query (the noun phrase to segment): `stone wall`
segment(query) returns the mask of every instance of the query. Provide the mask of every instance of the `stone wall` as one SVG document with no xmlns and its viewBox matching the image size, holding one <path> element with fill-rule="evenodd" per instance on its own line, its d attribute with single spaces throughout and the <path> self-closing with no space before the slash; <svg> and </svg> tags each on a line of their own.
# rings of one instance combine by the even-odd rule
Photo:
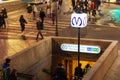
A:
<svg viewBox="0 0 120 80">
<path fill-rule="evenodd" d="M 118 55 L 118 41 L 111 41 L 111 43 L 108 47 L 96 62 L 96 63 L 92 68 L 84 77 L 82 80 L 104 80 L 104 77 L 110 68 L 117 57 Z"/>
<path fill-rule="evenodd" d="M 42 80 L 40 79 L 45 80 L 49 80 L 50 78 L 51 77 L 47 75 L 49 74 L 44 73 L 43 70 L 44 69 L 50 70 L 51 68 L 51 57 L 52 49 L 51 42 L 51 38 L 47 39 L 45 39 L 35 44 L 33 44 L 33 46 L 22 51 L 11 57 L 12 62 L 11 63 L 11 67 L 17 69 L 19 73 L 20 72 L 23 72 L 29 74 L 35 75 L 35 78 L 41 78 L 36 80 Z"/>
</svg>

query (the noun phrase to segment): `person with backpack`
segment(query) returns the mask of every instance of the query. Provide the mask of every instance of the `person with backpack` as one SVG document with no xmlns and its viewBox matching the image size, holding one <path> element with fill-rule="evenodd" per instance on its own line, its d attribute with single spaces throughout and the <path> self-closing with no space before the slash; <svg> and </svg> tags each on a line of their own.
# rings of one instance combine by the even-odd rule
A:
<svg viewBox="0 0 120 80">
<path fill-rule="evenodd" d="M 7 58 L 5 59 L 5 63 L 3 63 L 2 68 L 3 76 L 3 80 L 8 80 L 8 79 L 10 75 L 11 70 L 10 65 L 10 63 L 11 59 Z"/>
</svg>

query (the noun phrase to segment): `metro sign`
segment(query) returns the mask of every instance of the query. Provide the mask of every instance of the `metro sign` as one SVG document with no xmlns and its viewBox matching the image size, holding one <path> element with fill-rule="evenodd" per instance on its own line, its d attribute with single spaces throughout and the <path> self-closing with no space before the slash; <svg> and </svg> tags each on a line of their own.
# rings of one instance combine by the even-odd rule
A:
<svg viewBox="0 0 120 80">
<path fill-rule="evenodd" d="M 94 45 L 80 45 L 80 52 L 87 53 L 99 54 L 101 50 L 102 49 L 98 46 Z M 64 43 L 61 45 L 61 49 L 64 51 L 77 52 L 78 52 L 78 45 L 76 44 L 72 44 Z"/>
<path fill-rule="evenodd" d="M 80 14 L 76 13 L 73 13 L 71 16 L 71 26 L 74 27 L 82 28 L 87 26 L 87 18 L 88 20 L 87 15 L 86 13 L 78 13 Z"/>
</svg>

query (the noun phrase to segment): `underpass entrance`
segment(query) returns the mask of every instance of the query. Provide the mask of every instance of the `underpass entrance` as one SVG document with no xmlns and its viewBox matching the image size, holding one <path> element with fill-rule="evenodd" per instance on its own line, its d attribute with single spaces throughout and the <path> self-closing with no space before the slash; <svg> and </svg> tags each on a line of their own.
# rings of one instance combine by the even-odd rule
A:
<svg viewBox="0 0 120 80">
<path fill-rule="evenodd" d="M 74 75 L 75 69 L 78 65 L 78 61 L 79 60 L 75 59 L 70 58 L 72 59 L 68 58 L 70 59 L 64 57 L 60 59 L 60 58 L 57 57 L 59 56 L 53 56 L 55 57 L 51 57 L 53 58 L 53 62 L 54 64 L 51 65 L 57 66 L 57 63 L 61 62 L 63 64 L 65 71 L 66 69 L 67 75 L 68 80 L 74 80 Z M 82 68 L 84 71 L 84 67 L 85 69 L 86 64 L 90 64 L 91 68 L 95 63 L 94 61 L 82 61 L 81 59 L 80 63 L 82 64 Z M 55 69 L 54 67 L 53 71 Z M 55 62 L 55 61 L 56 61 L 57 62 Z"/>
<path fill-rule="evenodd" d="M 98 46 L 102 49 L 99 51 L 99 49 L 97 48 L 87 48 L 88 52 L 89 50 L 92 51 L 99 52 L 98 54 L 97 52 L 97 54 L 93 52 L 94 53 L 80 52 L 80 63 L 82 64 L 82 68 L 83 70 L 85 66 L 88 62 L 92 68 L 90 69 L 86 75 L 84 75 L 83 79 L 86 80 L 98 80 L 98 76 L 99 78 L 99 80 L 102 80 L 107 71 L 112 64 L 112 63 L 116 57 L 117 55 L 117 47 L 119 46 L 113 46 L 112 42 L 108 40 L 107 41 L 103 40 L 86 39 L 81 39 L 80 44 L 81 45 L 87 45 Z M 67 73 L 68 80 L 74 80 L 74 73 L 75 69 L 78 65 L 78 54 L 77 52 L 72 52 L 71 49 L 72 49 L 71 46 L 72 45 L 70 45 L 69 49 L 64 46 L 65 49 L 63 50 L 67 49 L 65 50 L 69 50 L 71 51 L 65 51 L 61 50 L 61 46 L 62 44 L 73 44 L 72 47 L 76 44 L 78 43 L 77 39 L 71 38 L 67 39 L 69 38 L 60 38 L 62 37 L 58 38 L 59 37 L 52 39 L 52 63 L 51 70 L 52 72 L 56 69 L 57 65 L 57 64 L 61 62 L 64 66 L 65 69 Z M 78 50 L 74 47 L 74 50 L 74 51 Z M 115 44 L 119 43 L 115 41 L 115 43 L 113 44 Z M 84 50 L 84 46 L 82 49 Z M 110 46 L 112 47 L 107 47 Z M 111 48 L 114 47 L 113 49 Z M 105 71 L 104 69 L 105 67 Z M 100 75 L 101 74 L 103 75 Z"/>
</svg>

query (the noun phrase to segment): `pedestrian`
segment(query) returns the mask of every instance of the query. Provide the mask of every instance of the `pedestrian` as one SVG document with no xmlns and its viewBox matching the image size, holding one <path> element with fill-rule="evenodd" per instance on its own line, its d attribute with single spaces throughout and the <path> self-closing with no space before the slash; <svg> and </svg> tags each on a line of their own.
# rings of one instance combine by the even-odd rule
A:
<svg viewBox="0 0 120 80">
<path fill-rule="evenodd" d="M 75 69 L 74 76 L 74 80 L 82 80 L 83 76 L 83 71 L 81 67 L 82 65 L 80 62 L 77 67 Z"/>
<path fill-rule="evenodd" d="M 7 24 L 8 27 L 8 17 L 6 8 L 2 8 L 2 11 L 1 11 L 3 18 L 3 23 L 5 29 Z"/>
<path fill-rule="evenodd" d="M 52 24 L 54 25 L 55 20 L 56 18 L 56 14 L 54 10 L 52 12 Z"/>
<path fill-rule="evenodd" d="M 15 69 L 14 68 L 11 72 L 9 77 L 8 80 L 17 80 L 17 70 Z"/>
<path fill-rule="evenodd" d="M 67 75 L 65 69 L 63 68 L 63 64 L 61 63 L 59 63 L 58 66 L 54 72 L 52 76 L 52 80 L 67 80 Z"/>
<path fill-rule="evenodd" d="M 35 4 L 33 6 L 33 19 L 35 20 L 37 17 L 38 10 Z"/>
<path fill-rule="evenodd" d="M 85 6 L 83 6 L 83 10 L 82 11 L 83 13 L 87 13 L 88 12 L 88 8 Z"/>
<path fill-rule="evenodd" d="M 51 1 L 49 1 L 47 2 L 46 13 L 48 18 L 52 17 L 50 16 L 51 14 L 51 5 L 50 7 Z"/>
<path fill-rule="evenodd" d="M 3 25 L 3 19 L 1 11 L 0 13 L 0 29 L 2 29 Z"/>
<path fill-rule="evenodd" d="M 94 4 L 95 4 L 93 0 L 92 2 L 89 3 L 89 20 L 91 20 L 91 12 L 95 9 Z"/>
<path fill-rule="evenodd" d="M 62 4 L 63 0 L 58 0 L 58 9 L 61 14 L 62 7 Z"/>
<path fill-rule="evenodd" d="M 10 75 L 11 70 L 10 65 L 11 59 L 7 58 L 5 60 L 5 64 L 4 62 L 2 66 L 3 70 L 3 78 L 4 80 L 8 80 L 8 79 Z"/>
<path fill-rule="evenodd" d="M 44 23 L 44 19 L 46 16 L 44 11 L 42 10 L 44 9 L 41 9 L 39 15 L 40 18 L 42 22 L 42 28 L 40 29 L 43 29 Z"/>
<path fill-rule="evenodd" d="M 27 9 L 28 19 L 31 20 L 32 18 L 32 13 L 33 9 L 31 5 L 32 4 L 28 4 L 27 8 L 25 9 Z"/>
<path fill-rule="evenodd" d="M 91 68 L 90 64 L 86 64 L 85 68 L 84 69 L 84 76 Z"/>
<path fill-rule="evenodd" d="M 38 17 L 37 19 L 36 26 L 38 31 L 36 39 L 37 42 L 39 35 L 40 34 L 41 35 L 41 39 L 43 39 L 43 34 L 42 36 L 41 30 L 42 26 L 43 26 L 41 21 Z"/>
<path fill-rule="evenodd" d="M 22 39 L 26 40 L 26 38 L 24 34 L 25 26 L 26 23 L 27 25 L 27 22 L 24 17 L 25 16 L 21 15 L 19 20 L 21 28 L 22 36 L 21 34 Z"/>
<path fill-rule="evenodd" d="M 82 9 L 78 3 L 75 7 L 74 11 L 77 13 L 82 13 Z"/>
<path fill-rule="evenodd" d="M 96 22 L 96 9 L 94 9 L 93 11 L 92 9 L 92 13 L 93 19 L 92 17 L 92 22 Z"/>
<path fill-rule="evenodd" d="M 74 10 L 75 4 L 75 0 L 72 0 L 72 7 Z"/>
<path fill-rule="evenodd" d="M 88 7 L 88 0 L 85 0 L 84 2 L 84 6 L 87 7 Z"/>
</svg>

